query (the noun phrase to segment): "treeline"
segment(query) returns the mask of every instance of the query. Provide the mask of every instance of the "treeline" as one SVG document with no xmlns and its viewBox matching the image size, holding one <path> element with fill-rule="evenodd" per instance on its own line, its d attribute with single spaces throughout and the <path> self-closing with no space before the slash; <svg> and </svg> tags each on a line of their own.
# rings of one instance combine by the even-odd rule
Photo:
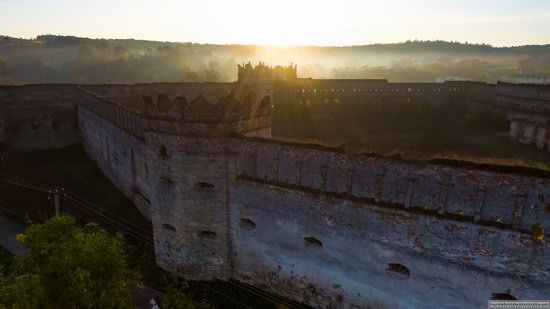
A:
<svg viewBox="0 0 550 309">
<path fill-rule="evenodd" d="M 297 63 L 299 77 L 326 78 L 383 78 L 393 81 L 430 82 L 450 76 L 459 78 L 493 82 L 513 76 L 521 71 L 542 74 L 550 74 L 550 45 L 497 48 L 490 45 L 440 41 L 408 41 L 403 43 L 340 47 L 273 47 L 246 45 L 226 45 L 162 42 L 126 39 L 94 39 L 69 36 L 42 35 L 33 40 L 0 37 L 0 84 L 71 82 L 69 83 L 115 83 L 209 81 L 216 82 L 236 80 L 236 64 L 249 61 L 253 62 L 262 61 L 275 65 Z"/>
</svg>

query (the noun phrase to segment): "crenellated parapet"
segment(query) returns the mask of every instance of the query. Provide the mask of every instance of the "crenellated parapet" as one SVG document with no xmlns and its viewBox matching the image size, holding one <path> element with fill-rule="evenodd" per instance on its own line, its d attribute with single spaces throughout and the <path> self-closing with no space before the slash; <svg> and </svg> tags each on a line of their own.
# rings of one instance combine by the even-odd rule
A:
<svg viewBox="0 0 550 309">
<path fill-rule="evenodd" d="M 343 149 L 270 140 L 273 88 L 284 93 L 277 98 L 291 104 L 299 100 L 421 100 L 496 103 L 510 111 L 511 136 L 523 142 L 548 147 L 548 117 L 545 113 L 546 88 L 469 82 L 423 83 L 390 83 L 385 80 L 326 80 L 296 79 L 296 66 L 271 68 L 262 63 L 254 67 L 250 64 L 239 66 L 238 81 L 231 83 L 169 83 L 122 85 L 80 85 L 0 87 L 0 138 L 40 141 L 60 135 L 67 130 L 61 114 L 77 124 L 75 131 L 89 156 L 118 188 L 152 221 L 157 265 L 191 280 L 235 280 L 253 285 L 316 307 L 331 308 L 439 308 L 443 302 L 459 308 L 483 307 L 494 294 L 523 299 L 543 299 L 549 289 L 550 174 L 538 170 L 450 161 L 407 160 L 370 154 L 347 153 Z M 14 125 L 20 120 L 25 124 L 21 129 Z"/>
<path fill-rule="evenodd" d="M 184 96 L 171 99 L 165 96 L 159 96 L 159 100 L 165 100 L 165 104 L 159 104 L 151 96 L 143 96 L 142 112 L 133 111 L 122 106 L 91 94 L 85 93 L 80 106 L 90 111 L 142 140 L 145 131 L 150 130 L 182 135 L 201 136 L 221 136 L 234 134 L 270 136 L 271 120 L 270 116 L 271 106 L 271 101 L 266 99 L 260 103 L 259 107 L 253 110 L 250 101 L 241 102 L 236 99 L 234 94 L 230 93 L 213 104 L 205 97 L 200 95 L 189 102 Z"/>
<path fill-rule="evenodd" d="M 262 77 L 265 78 L 274 78 L 274 72 L 273 68 L 268 66 L 261 62 L 260 61 L 258 65 L 254 66 L 249 62 L 245 64 L 238 65 L 238 79 L 240 80 L 253 77 L 254 78 Z"/>
</svg>

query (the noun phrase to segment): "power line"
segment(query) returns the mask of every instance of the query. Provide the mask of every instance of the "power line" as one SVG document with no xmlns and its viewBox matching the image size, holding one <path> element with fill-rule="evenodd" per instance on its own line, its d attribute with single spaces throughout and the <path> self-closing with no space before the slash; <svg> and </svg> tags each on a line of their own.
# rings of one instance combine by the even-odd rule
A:
<svg viewBox="0 0 550 309">
<path fill-rule="evenodd" d="M 167 248 L 164 244 L 160 243 L 154 244 L 154 234 L 143 226 L 127 221 L 127 220 L 108 211 L 104 208 L 85 199 L 76 194 L 64 189 L 23 179 L 0 173 L 0 182 L 6 183 L 38 191 L 45 192 L 52 194 L 58 194 L 67 203 L 66 206 L 72 206 L 86 213 L 95 219 L 112 228 L 142 242 L 146 245 L 153 248 L 158 247 Z M 296 305 L 260 290 L 256 291 L 251 287 L 229 279 L 228 283 L 233 285 L 273 304 L 282 304 L 292 308 Z M 199 281 L 194 282 L 247 308 L 253 308 L 230 296 Z M 64 206 L 64 211 L 77 216 L 74 211 Z M 0 209 L 17 216 L 22 217 L 4 208 L 0 207 Z M 137 249 L 136 245 L 128 244 L 131 246 Z M 145 236 L 151 236 L 152 239 Z M 157 233 L 162 233 L 158 230 Z"/>
</svg>

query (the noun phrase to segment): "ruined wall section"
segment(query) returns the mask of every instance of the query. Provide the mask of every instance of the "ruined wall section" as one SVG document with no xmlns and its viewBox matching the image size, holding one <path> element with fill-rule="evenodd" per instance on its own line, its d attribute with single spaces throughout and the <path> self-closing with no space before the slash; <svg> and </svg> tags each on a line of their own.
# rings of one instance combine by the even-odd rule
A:
<svg viewBox="0 0 550 309">
<path fill-rule="evenodd" d="M 189 101 L 195 100 L 198 96 L 203 96 L 211 102 L 216 103 L 221 98 L 226 96 L 236 88 L 236 83 L 226 83 L 195 82 L 191 83 L 154 83 L 102 85 L 81 85 L 80 88 L 99 97 L 115 102 L 128 108 L 133 109 L 137 112 L 143 112 L 133 107 L 139 106 L 144 96 L 148 96 L 152 98 L 154 104 L 164 104 L 163 99 L 168 98 L 173 99 L 179 97 L 185 98 Z"/>
<path fill-rule="evenodd" d="M 543 297 L 548 289 L 550 265 L 546 258 L 550 253 L 549 245 L 533 238 L 532 226 L 550 228 L 547 202 L 550 197 L 550 179 L 519 173 L 508 173 L 483 168 L 457 167 L 348 154 L 334 150 L 268 142 L 239 140 L 234 143 L 237 156 L 237 181 L 231 192 L 231 230 L 233 241 L 233 277 L 315 306 L 342 305 L 347 308 L 383 305 L 393 307 L 414 304 L 419 307 L 433 307 L 440 301 L 452 302 L 460 307 L 483 306 L 493 293 L 503 293 L 509 289 L 511 294 L 521 299 Z"/>
<path fill-rule="evenodd" d="M 37 150 L 61 148 L 78 142 L 78 128 L 76 108 L 78 101 L 78 91 L 71 85 L 58 84 L 54 85 L 44 84 L 42 85 L 8 86 L 0 86 L 0 132 L 0 140 L 6 149 L 25 150 Z"/>
<path fill-rule="evenodd" d="M 525 144 L 532 145 L 545 150 L 550 151 L 550 86 L 544 85 L 521 85 L 500 83 L 496 86 L 495 105 L 508 109 L 508 118 L 510 122 L 510 130 L 509 134 L 510 138 Z"/>
</svg>

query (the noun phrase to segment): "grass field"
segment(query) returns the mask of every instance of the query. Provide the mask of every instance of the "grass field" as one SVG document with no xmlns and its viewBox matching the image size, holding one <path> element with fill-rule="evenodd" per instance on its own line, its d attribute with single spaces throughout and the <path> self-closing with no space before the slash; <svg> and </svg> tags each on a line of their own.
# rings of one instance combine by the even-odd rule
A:
<svg viewBox="0 0 550 309">
<path fill-rule="evenodd" d="M 547 151 L 540 150 L 535 147 L 521 144 L 508 138 L 508 122 L 505 114 L 502 110 L 489 106 L 456 105 L 452 106 L 436 105 L 425 103 L 412 103 L 408 105 L 401 103 L 391 103 L 377 104 L 365 103 L 364 105 L 348 107 L 341 106 L 332 109 L 311 106 L 306 109 L 296 109 L 286 114 L 280 111 L 275 111 L 273 123 L 273 135 L 276 139 L 324 144 L 330 146 L 343 146 L 347 151 L 375 153 L 421 159 L 444 158 L 482 163 L 517 166 L 524 166 L 550 170 Z"/>
</svg>

